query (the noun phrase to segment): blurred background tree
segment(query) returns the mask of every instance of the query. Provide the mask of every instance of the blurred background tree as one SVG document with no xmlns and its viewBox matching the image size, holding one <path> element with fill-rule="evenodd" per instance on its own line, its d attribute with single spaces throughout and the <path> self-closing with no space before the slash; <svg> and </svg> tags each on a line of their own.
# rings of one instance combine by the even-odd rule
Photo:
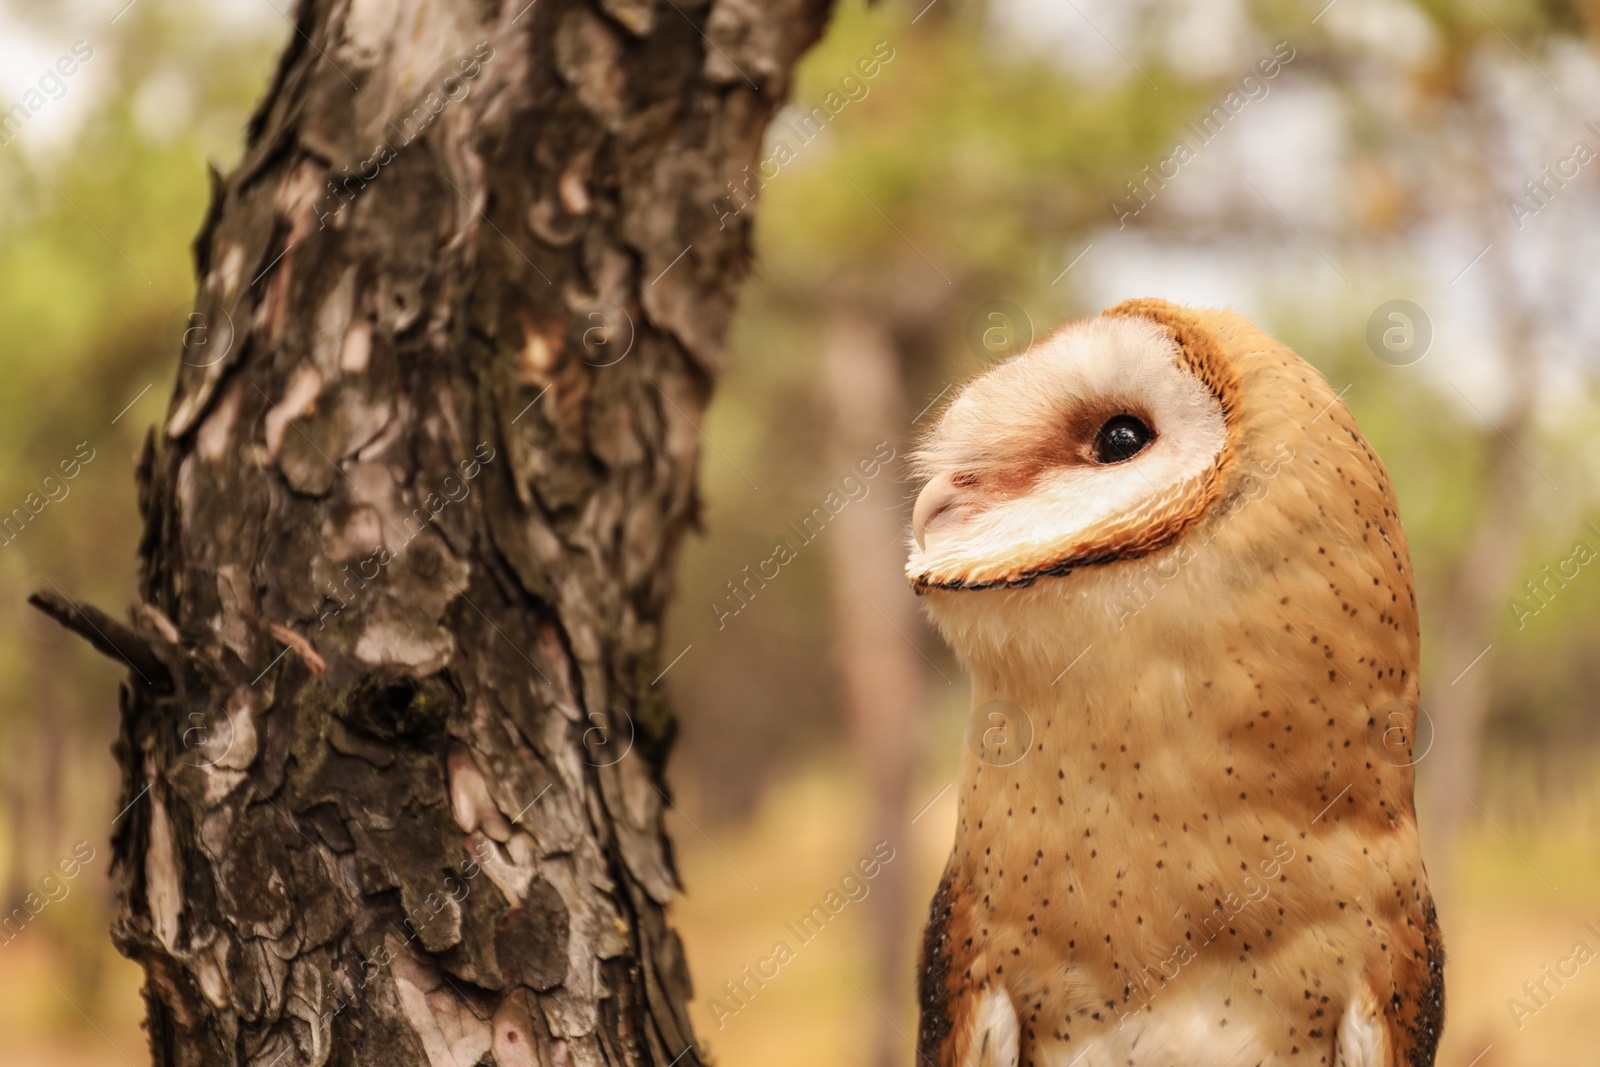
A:
<svg viewBox="0 0 1600 1067">
<path fill-rule="evenodd" d="M 1600 981 L 1578 979 L 1520 1026 L 1507 1005 L 1600 916 L 1600 725 L 1595 714 L 1600 572 L 1576 546 L 1600 552 L 1596 173 L 1600 154 L 1595 5 L 1564 0 L 1104 1 L 915 0 L 843 7 L 775 127 L 759 179 L 709 210 L 760 200 L 757 269 L 734 328 L 728 376 L 706 425 L 704 534 L 686 552 L 667 650 L 688 649 L 664 680 L 683 720 L 672 772 L 682 816 L 674 831 L 687 890 L 678 916 L 697 983 L 699 1031 L 726 1064 L 909 1063 L 911 944 L 950 840 L 950 780 L 965 721 L 965 684 L 896 578 L 910 490 L 900 464 L 948 387 L 1054 325 L 1138 294 L 1240 307 L 1318 366 L 1349 403 L 1393 474 L 1418 575 L 1424 627 L 1423 827 L 1451 956 L 1445 1062 L 1491 1067 L 1582 1061 Z M 105 604 L 131 596 L 135 529 L 130 459 L 172 380 L 173 314 L 192 294 L 187 244 L 206 201 L 205 159 L 236 159 L 244 119 L 292 25 L 268 0 L 202 5 L 144 0 L 42 9 L 0 1 L 0 111 L 14 103 L 77 39 L 95 54 L 0 152 L 0 335 L 9 381 L 0 395 L 0 508 L 9 512 L 84 441 L 95 458 L 0 550 L 0 682 L 6 815 L 0 825 L 0 882 L 8 911 L 82 839 L 100 850 L 65 898 L 0 948 L 0 1023 L 15 1037 L 0 1064 L 143 1062 L 135 973 L 107 947 L 103 845 L 114 811 L 114 669 L 21 603 L 45 579 Z M 742 1003 L 724 991 L 881 840 L 896 850 L 862 899 Z M 1422 310 L 1427 348 L 1383 349 L 1380 306 L 1402 298 Z M 870 479 L 856 464 L 882 442 L 898 457 Z"/>
</svg>

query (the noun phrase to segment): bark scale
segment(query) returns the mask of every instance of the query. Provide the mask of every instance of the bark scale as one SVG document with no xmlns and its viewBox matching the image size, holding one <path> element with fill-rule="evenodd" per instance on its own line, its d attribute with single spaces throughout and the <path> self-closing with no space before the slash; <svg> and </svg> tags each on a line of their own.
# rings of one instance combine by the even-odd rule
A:
<svg viewBox="0 0 1600 1067">
<path fill-rule="evenodd" d="M 112 840 L 121 898 L 115 941 L 144 968 L 152 1054 L 157 1065 L 696 1064 L 686 963 L 663 911 L 675 887 L 661 771 L 674 723 L 661 695 L 660 624 L 679 538 L 695 518 L 699 433 L 737 285 L 747 265 L 749 216 L 722 223 L 712 205 L 756 158 L 797 56 L 822 32 L 826 0 L 447 2 L 443 0 L 302 0 L 275 80 L 252 120 L 243 162 L 214 183 L 212 206 L 196 245 L 199 286 L 169 415 L 140 458 L 142 594 L 128 625 L 46 595 L 40 605 L 131 666 L 121 697 L 124 803 Z"/>
</svg>

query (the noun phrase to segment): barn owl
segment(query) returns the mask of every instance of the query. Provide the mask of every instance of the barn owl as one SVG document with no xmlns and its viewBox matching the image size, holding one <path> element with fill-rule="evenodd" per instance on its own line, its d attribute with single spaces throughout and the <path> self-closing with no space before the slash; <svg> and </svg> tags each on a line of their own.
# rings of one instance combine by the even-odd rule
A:
<svg viewBox="0 0 1600 1067">
<path fill-rule="evenodd" d="M 1070 326 L 971 381 L 944 412 L 915 458 L 923 483 L 914 508 L 907 575 L 971 676 L 974 710 L 958 778 L 957 840 L 932 905 L 919 961 L 920 1062 L 930 1067 L 1311 1067 L 1422 1067 L 1433 1063 L 1443 1019 L 1443 950 L 1418 845 L 1411 752 L 1418 693 L 1418 627 L 1408 554 L 1387 472 L 1336 395 L 1313 368 L 1238 314 L 1137 299 Z"/>
</svg>

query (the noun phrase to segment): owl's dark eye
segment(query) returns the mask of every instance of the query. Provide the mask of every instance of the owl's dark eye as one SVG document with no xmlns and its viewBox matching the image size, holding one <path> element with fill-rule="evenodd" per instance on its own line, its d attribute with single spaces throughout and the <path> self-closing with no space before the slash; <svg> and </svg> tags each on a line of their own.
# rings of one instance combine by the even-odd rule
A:
<svg viewBox="0 0 1600 1067">
<path fill-rule="evenodd" d="M 1097 463 L 1104 464 L 1120 463 L 1132 458 L 1148 447 L 1155 437 L 1154 431 L 1138 418 L 1131 415 L 1122 414 L 1109 419 L 1096 433 L 1094 441 L 1094 458 Z"/>
</svg>

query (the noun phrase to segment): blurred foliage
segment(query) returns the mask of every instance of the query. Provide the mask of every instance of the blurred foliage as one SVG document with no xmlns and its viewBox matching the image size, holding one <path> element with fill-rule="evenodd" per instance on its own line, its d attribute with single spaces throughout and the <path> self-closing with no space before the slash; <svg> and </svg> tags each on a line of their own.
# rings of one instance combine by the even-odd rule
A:
<svg viewBox="0 0 1600 1067">
<path fill-rule="evenodd" d="M 0 5 L 0 38 L 38 41 L 37 64 L 5 79 L 6 108 L 78 39 L 95 53 L 0 152 L 0 335 L 6 380 L 0 391 L 0 470 L 0 625 L 10 639 L 0 646 L 0 904 L 9 915 L 81 840 L 96 851 L 62 898 L 0 946 L 0 970 L 31 980 L 7 991 L 9 1050 L 26 1059 L 39 1032 L 74 1031 L 33 1062 L 118 1062 L 83 1017 L 97 1018 L 125 1054 L 142 1055 L 136 970 L 109 951 L 109 833 L 122 796 L 111 744 L 117 734 L 116 688 L 123 673 L 25 604 L 28 592 L 48 587 L 119 610 L 134 599 L 138 525 L 132 463 L 170 393 L 182 308 L 194 295 L 190 243 L 208 203 L 207 159 L 228 165 L 242 149 L 242 127 L 289 27 L 256 19 L 244 25 L 220 23 L 204 5 L 142 3 L 108 29 L 109 13 Z"/>
<path fill-rule="evenodd" d="M 1169 144 L 1174 131 L 1217 86 L 1184 81 L 1160 67 L 1148 68 L 1164 87 L 1159 91 L 1142 78 L 1086 83 L 1041 54 L 1025 54 L 983 32 L 983 5 L 932 8 L 923 24 L 906 29 L 903 8 L 844 8 L 804 67 L 789 113 L 802 116 L 884 42 L 891 54 L 863 100 L 849 105 L 819 141 L 799 144 L 793 122 L 780 117 L 768 142 L 794 146 L 796 159 L 763 192 L 759 247 L 769 280 L 802 293 L 829 286 L 875 286 L 907 272 L 929 283 L 975 278 L 1014 295 L 1043 271 L 1053 245 L 1106 218 L 1106 194 Z"/>
<path fill-rule="evenodd" d="M 1596 176 L 1588 169 L 1521 235 L 1502 203 L 1582 134 L 1584 90 L 1595 85 L 1594 4 L 1554 0 L 1338 0 L 1310 23 L 1321 3 L 1142 0 L 1121 7 L 1084 2 L 1050 32 L 1016 32 L 1043 9 L 1036 3 L 849 3 L 804 66 L 762 159 L 786 142 L 789 156 L 729 224 L 753 224 L 758 260 L 731 337 L 730 369 L 706 424 L 704 532 L 686 550 L 662 659 L 692 647 L 667 682 L 684 727 L 670 775 L 696 828 L 677 827 L 691 899 L 685 931 L 702 985 L 715 986 L 804 894 L 753 904 L 697 828 L 726 844 L 763 885 L 828 873 L 854 849 L 853 806 L 838 799 L 845 718 L 830 631 L 826 552 L 808 548 L 748 607 L 720 628 L 714 606 L 744 566 L 768 557 L 785 523 L 807 513 L 844 475 L 826 461 L 832 417 L 819 387 L 821 323 L 843 307 L 881 316 L 895 334 L 911 409 L 880 435 L 904 454 L 918 409 L 982 366 L 967 325 L 986 300 L 1014 302 L 1040 331 L 1130 295 L 1223 300 L 1249 312 L 1317 365 L 1346 398 L 1394 476 L 1428 620 L 1484 510 L 1484 473 L 1506 345 L 1480 275 L 1450 278 L 1489 237 L 1515 245 L 1513 267 L 1536 298 L 1538 337 L 1511 339 L 1542 350 L 1550 372 L 1528 476 L 1539 494 L 1494 649 L 1488 809 L 1520 833 L 1595 826 L 1600 564 L 1586 567 L 1522 627 L 1509 601 L 1600 521 L 1593 304 L 1592 250 L 1560 239 L 1594 234 Z M 0 28 L 42 43 L 41 64 L 85 38 L 97 55 L 0 155 L 0 335 L 7 383 L 0 393 L 0 519 L 85 443 L 95 458 L 0 551 L 0 701 L 0 889 L 8 909 L 79 839 L 101 850 L 78 890 L 0 953 L 0 972 L 46 975 L 138 1059 L 128 965 L 107 968 L 106 836 L 118 805 L 115 689 L 121 672 L 22 604 L 29 590 L 49 584 L 109 607 L 131 601 L 138 527 L 130 468 L 147 428 L 163 416 L 178 342 L 173 320 L 193 294 L 189 244 L 207 204 L 207 159 L 226 169 L 291 26 L 271 6 L 142 0 L 109 26 L 116 7 L 46 9 L 0 2 Z M 1281 39 L 1298 54 L 1272 86 L 1125 231 L 1108 205 Z M 1371 308 L 1401 294 L 1434 312 L 1435 350 L 1412 368 L 1379 363 L 1364 339 Z M 966 699 L 957 685 L 938 688 L 918 736 L 925 796 L 947 780 Z M 1323 202 L 1281 202 L 1271 179 L 1312 166 L 1264 135 L 1315 126 L 1331 141 Z M 1544 890 L 1494 838 L 1461 875 L 1498 902 Z M 731 1047 L 761 1049 L 827 1002 L 806 996 Z M 1463 200 L 1460 177 L 1473 162 L 1492 168 L 1501 192 L 1487 208 Z M 910 490 L 895 467 L 874 480 L 866 506 L 907 509 Z M 1191 7 L 1234 33 L 1196 40 L 1166 31 Z M 76 1013 L 54 1000 L 27 1015 L 39 1029 L 78 1027 Z M 916 865 L 935 871 L 948 826 L 934 814 Z M 90 1034 L 80 1060 L 59 1050 L 26 1062 L 117 1062 Z M 819 105 L 831 113 L 821 133 L 803 140 L 792 125 Z M 908 634 L 946 675 L 959 676 L 936 641 Z M 1492 939 L 1469 934 L 1472 957 L 1493 966 Z M 1490 1064 L 1540 1062 L 1524 1042 Z M 22 70 L 1 107 L 36 76 Z M 1499 1011 L 1495 985 L 1474 1000 Z"/>
</svg>

